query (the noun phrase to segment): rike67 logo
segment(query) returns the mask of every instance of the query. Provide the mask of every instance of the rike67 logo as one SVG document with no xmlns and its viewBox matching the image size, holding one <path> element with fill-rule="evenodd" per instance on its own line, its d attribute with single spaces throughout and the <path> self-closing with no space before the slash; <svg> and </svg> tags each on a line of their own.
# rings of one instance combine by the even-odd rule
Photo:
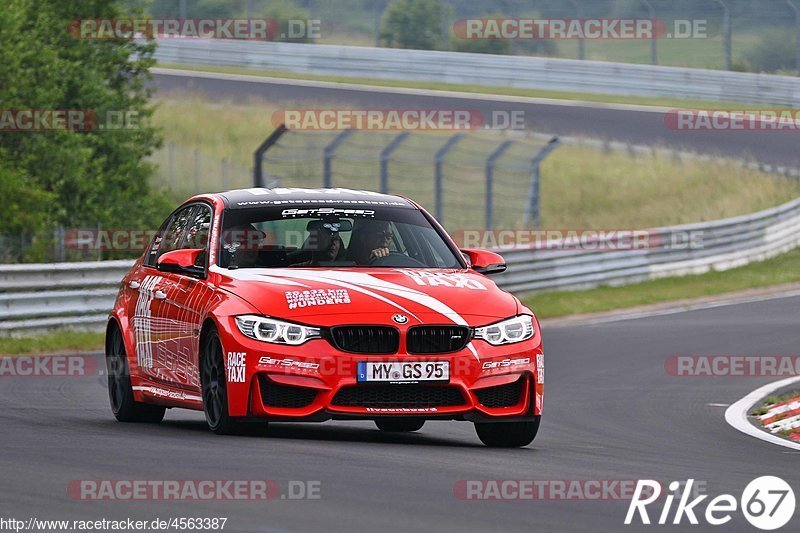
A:
<svg viewBox="0 0 800 533">
<path fill-rule="evenodd" d="M 699 518 L 704 519 L 707 524 L 715 526 L 723 525 L 731 521 L 734 513 L 739 510 L 750 524 L 759 530 L 775 530 L 784 526 L 792 519 L 795 511 L 795 495 L 790 485 L 780 478 L 773 476 L 762 476 L 751 481 L 745 488 L 739 500 L 729 494 L 722 494 L 708 501 L 703 512 L 701 504 L 709 495 L 700 495 L 689 501 L 693 494 L 694 479 L 687 480 L 685 484 L 677 481 L 671 482 L 668 487 L 671 493 L 666 495 L 661 512 L 652 519 L 656 523 L 660 525 L 670 524 L 679 526 L 684 518 L 692 525 L 699 525 Z M 639 522 L 647 525 L 652 524 L 647 507 L 657 501 L 662 495 L 662 484 L 653 480 L 638 480 L 624 523 L 628 525 Z M 678 502 L 673 512 L 672 507 L 676 498 Z M 649 511 L 658 511 L 652 507 Z"/>
</svg>

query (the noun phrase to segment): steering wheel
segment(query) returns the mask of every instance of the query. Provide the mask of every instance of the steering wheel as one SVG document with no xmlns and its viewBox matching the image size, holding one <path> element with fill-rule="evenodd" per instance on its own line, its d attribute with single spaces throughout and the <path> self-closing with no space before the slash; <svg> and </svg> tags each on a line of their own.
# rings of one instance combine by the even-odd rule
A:
<svg viewBox="0 0 800 533">
<path fill-rule="evenodd" d="M 394 251 L 390 251 L 388 256 L 379 257 L 375 257 L 369 261 L 369 265 L 376 266 L 386 266 L 386 262 L 391 264 L 388 266 L 399 267 L 425 267 L 425 265 L 419 261 L 400 252 Z"/>
</svg>

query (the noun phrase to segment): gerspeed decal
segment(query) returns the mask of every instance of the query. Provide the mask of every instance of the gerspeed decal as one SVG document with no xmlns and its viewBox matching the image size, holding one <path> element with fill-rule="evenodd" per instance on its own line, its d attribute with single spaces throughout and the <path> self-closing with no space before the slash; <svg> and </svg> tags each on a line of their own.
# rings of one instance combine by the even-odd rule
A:
<svg viewBox="0 0 800 533">
<path fill-rule="evenodd" d="M 282 359 L 275 359 L 268 356 L 264 356 L 259 359 L 259 365 L 268 366 L 275 366 L 285 368 L 291 368 L 303 370 L 319 370 L 320 365 L 317 363 L 298 361 L 288 358 Z"/>
<path fill-rule="evenodd" d="M 281 214 L 284 217 L 299 217 L 322 216 L 349 216 L 374 217 L 376 211 L 360 209 L 324 208 L 301 209 L 293 208 L 291 209 L 284 209 Z"/>
<path fill-rule="evenodd" d="M 517 359 L 504 359 L 500 361 L 492 361 L 484 362 L 482 366 L 483 370 L 487 370 L 499 368 L 505 368 L 514 366 L 525 365 L 530 363 L 530 358 L 521 358 Z"/>
</svg>

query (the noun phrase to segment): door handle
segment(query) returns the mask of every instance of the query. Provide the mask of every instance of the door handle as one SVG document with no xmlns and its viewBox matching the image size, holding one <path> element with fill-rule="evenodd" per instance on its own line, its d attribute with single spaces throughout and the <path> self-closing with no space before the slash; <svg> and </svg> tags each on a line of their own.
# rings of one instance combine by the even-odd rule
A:
<svg viewBox="0 0 800 533">
<path fill-rule="evenodd" d="M 131 281 L 129 284 L 129 288 L 133 290 L 138 290 L 140 287 L 140 283 L 136 281 Z"/>
<path fill-rule="evenodd" d="M 162 300 L 166 299 L 167 296 L 166 293 L 160 290 L 157 290 L 154 294 L 154 298 L 157 299 Z"/>
</svg>

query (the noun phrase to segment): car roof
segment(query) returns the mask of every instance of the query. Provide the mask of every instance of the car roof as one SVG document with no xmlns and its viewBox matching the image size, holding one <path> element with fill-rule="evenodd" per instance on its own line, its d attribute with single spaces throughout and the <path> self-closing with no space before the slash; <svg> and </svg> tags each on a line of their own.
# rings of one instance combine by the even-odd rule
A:
<svg viewBox="0 0 800 533">
<path fill-rule="evenodd" d="M 339 188 L 308 189 L 304 188 L 251 188 L 234 190 L 218 193 L 224 202 L 226 209 L 240 209 L 286 205 L 329 205 L 352 206 L 378 206 L 408 208 L 416 209 L 416 205 L 402 196 L 378 193 L 370 191 Z"/>
</svg>

